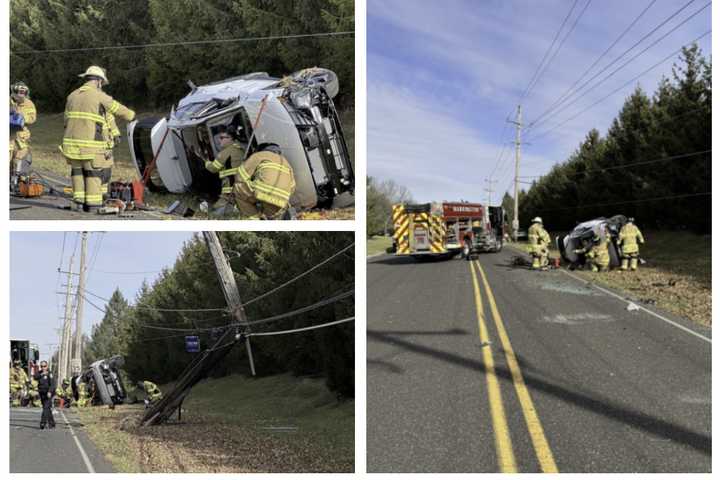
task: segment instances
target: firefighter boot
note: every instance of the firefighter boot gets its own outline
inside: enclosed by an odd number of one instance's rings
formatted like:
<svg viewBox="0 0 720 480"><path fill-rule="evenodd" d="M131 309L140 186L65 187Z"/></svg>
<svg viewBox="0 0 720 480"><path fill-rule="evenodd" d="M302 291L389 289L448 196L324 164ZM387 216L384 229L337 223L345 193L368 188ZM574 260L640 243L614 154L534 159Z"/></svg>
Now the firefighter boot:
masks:
<svg viewBox="0 0 720 480"><path fill-rule="evenodd" d="M632 271L636 271L637 269L638 263L638 259L636 256L632 256L630 260L630 268Z"/></svg>
<svg viewBox="0 0 720 480"><path fill-rule="evenodd" d="M73 165L71 168L71 176L73 195L73 210L82 212L85 201L85 185L82 166L80 165Z"/></svg>
<svg viewBox="0 0 720 480"><path fill-rule="evenodd" d="M533 270L537 270L540 269L541 266L540 259L537 255L533 255L532 268Z"/></svg>
<svg viewBox="0 0 720 480"><path fill-rule="evenodd" d="M626 271L628 268L628 257L623 257L621 263L621 270Z"/></svg>

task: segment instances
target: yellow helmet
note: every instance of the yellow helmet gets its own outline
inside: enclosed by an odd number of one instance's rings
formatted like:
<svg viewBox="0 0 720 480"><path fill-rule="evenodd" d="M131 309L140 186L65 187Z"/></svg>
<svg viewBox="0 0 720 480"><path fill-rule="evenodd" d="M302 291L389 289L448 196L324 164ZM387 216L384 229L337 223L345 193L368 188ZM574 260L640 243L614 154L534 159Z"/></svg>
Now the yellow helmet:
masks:
<svg viewBox="0 0 720 480"><path fill-rule="evenodd" d="M531 220L531 223L538 223L542 224L543 222L542 218L538 216Z"/></svg>
<svg viewBox="0 0 720 480"><path fill-rule="evenodd" d="M482 226L480 221L478 220L473 220L472 223L472 227L480 227Z"/></svg>
<svg viewBox="0 0 720 480"><path fill-rule="evenodd" d="M104 69L98 66L91 66L83 73L77 76L81 78L90 77L95 77L101 79L105 85L110 84L107 78L106 73Z"/></svg>

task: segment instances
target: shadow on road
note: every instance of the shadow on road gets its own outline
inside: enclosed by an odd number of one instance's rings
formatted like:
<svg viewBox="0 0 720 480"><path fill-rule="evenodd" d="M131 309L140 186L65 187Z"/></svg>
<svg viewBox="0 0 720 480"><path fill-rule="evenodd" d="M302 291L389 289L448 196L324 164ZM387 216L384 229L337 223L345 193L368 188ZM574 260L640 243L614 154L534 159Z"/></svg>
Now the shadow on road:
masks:
<svg viewBox="0 0 720 480"><path fill-rule="evenodd" d="M399 265L418 264L427 263L444 262L449 260L453 257L450 255L442 255L436 256L424 255L420 255L416 257L406 256L385 256L377 260L372 260L368 262L373 264L394 265Z"/></svg>
<svg viewBox="0 0 720 480"><path fill-rule="evenodd" d="M586 410L599 414L621 423L629 425L661 438L669 439L675 442L687 445L709 457L711 453L711 437L703 434L692 431L683 427L616 404L608 399L590 397L586 395L574 392L555 384L550 383L531 375L524 376L526 385L530 388L548 394ZM483 362L433 348L411 343L388 332L368 329L367 334L369 339L391 344L421 354L430 356L449 363L480 372L486 372ZM495 365L495 372L498 376L512 382L512 373L504 367Z"/></svg>

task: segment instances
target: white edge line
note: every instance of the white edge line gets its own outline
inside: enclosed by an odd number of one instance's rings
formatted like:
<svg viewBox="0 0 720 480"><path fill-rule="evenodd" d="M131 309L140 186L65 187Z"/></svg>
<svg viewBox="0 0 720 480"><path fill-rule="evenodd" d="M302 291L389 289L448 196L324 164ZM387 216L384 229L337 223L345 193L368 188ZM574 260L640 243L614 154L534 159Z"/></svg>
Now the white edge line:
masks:
<svg viewBox="0 0 720 480"><path fill-rule="evenodd" d="M82 446L73 429L70 423L62 410L60 412L68 427L78 448L86 466L88 473L96 473L93 467L87 454Z"/></svg>
<svg viewBox="0 0 720 480"><path fill-rule="evenodd" d="M661 315L634 302L633 302L638 308L686 332L706 341L711 344L712 340L702 335ZM592 286L605 293L621 300L628 303L627 299L617 294L599 286L592 282L590 282ZM563 269L560 270L578 281L587 282L587 280L581 278Z"/></svg>
<svg viewBox="0 0 720 480"><path fill-rule="evenodd" d="M638 308L666 322L711 344L712 340L699 333L698 333L663 316L634 302ZM590 283L592 286L601 291L624 302L628 302L629 300L613 292L603 288L590 281L577 276L564 269L561 268L560 271L581 282L586 283ZM510 245L509 247L524 254L528 253Z"/></svg>

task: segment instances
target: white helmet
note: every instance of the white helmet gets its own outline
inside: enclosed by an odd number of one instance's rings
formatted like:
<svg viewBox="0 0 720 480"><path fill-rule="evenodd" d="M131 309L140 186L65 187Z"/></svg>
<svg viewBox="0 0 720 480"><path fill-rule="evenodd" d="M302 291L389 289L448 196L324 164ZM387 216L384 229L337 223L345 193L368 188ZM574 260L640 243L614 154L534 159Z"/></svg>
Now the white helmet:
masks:
<svg viewBox="0 0 720 480"><path fill-rule="evenodd" d="M82 78L90 77L91 78L97 78L101 80L105 86L110 83L107 78L106 73L104 69L98 66L90 66L86 71L78 76Z"/></svg>
<svg viewBox="0 0 720 480"><path fill-rule="evenodd" d="M538 223L542 224L543 222L542 218L540 217L534 217L536 218L532 219L531 223Z"/></svg>

